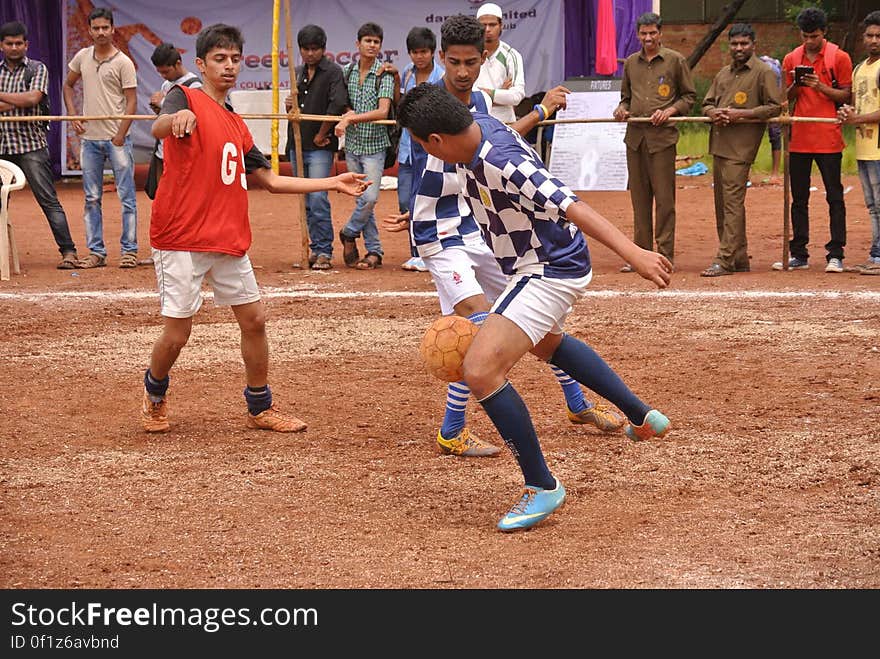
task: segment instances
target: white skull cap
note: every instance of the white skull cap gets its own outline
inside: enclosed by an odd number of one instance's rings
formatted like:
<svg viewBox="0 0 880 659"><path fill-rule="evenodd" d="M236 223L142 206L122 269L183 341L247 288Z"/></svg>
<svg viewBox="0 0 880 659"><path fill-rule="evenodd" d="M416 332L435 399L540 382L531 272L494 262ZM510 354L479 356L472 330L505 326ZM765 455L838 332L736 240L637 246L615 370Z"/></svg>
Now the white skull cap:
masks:
<svg viewBox="0 0 880 659"><path fill-rule="evenodd" d="M476 15L477 20L482 16L487 15L498 17L499 19L503 18L501 8L497 4L493 3L484 3L478 8Z"/></svg>

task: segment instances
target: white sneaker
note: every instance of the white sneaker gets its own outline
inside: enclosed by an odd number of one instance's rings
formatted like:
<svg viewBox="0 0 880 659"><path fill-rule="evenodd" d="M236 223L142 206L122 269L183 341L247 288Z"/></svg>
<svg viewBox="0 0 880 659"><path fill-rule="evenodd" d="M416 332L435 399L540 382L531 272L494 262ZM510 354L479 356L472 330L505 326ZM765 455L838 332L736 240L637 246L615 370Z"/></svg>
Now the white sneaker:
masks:
<svg viewBox="0 0 880 659"><path fill-rule="evenodd" d="M844 272L844 268L842 259L834 258L830 258L827 263L825 270L826 273L840 273Z"/></svg>
<svg viewBox="0 0 880 659"><path fill-rule="evenodd" d="M405 270L410 271L427 272L428 270L423 260L419 257L412 257L403 264L402 264L401 268Z"/></svg>
<svg viewBox="0 0 880 659"><path fill-rule="evenodd" d="M808 269L809 265L807 261L796 257L790 257L788 264L788 269L791 270ZM783 271L783 262L776 262L772 264L772 269L778 271Z"/></svg>

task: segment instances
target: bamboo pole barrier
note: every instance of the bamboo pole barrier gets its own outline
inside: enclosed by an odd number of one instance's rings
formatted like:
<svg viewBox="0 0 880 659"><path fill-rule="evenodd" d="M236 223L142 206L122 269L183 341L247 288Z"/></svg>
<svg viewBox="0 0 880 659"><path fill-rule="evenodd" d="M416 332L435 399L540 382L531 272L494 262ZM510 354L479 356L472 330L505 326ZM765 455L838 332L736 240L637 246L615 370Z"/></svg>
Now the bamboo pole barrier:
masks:
<svg viewBox="0 0 880 659"><path fill-rule="evenodd" d="M784 159L783 168L784 207L783 212L783 241L782 258L783 270L788 271L790 224L790 157L789 146L791 125L795 123L814 123L835 124L840 123L837 118L817 117L797 117L785 115L765 120L747 119L737 123L777 123L783 125L782 138ZM295 101L289 114L272 113L262 114L251 113L238 115L244 119L284 119L298 123L305 121L338 121L341 116L305 114L299 112L295 75L292 56L289 68L291 93ZM0 117L0 122L67 121L112 120L156 120L156 115L58 115L46 116L28 116ZM540 121L538 125L538 148L541 146L543 127L561 124L626 123L651 123L650 117L632 117L620 122L613 118L570 118ZM305 208L305 195L300 195L300 214L302 233L301 262L308 251L309 239ZM298 130L293 130L298 172L303 172L301 136ZM712 123L709 117L669 117L668 123ZM285 0L287 27L287 53L291 53L290 0ZM395 124L394 120L385 119L368 122L384 125ZM300 262L292 267L302 267Z"/></svg>
<svg viewBox="0 0 880 659"><path fill-rule="evenodd" d="M118 120L155 120L157 115L91 115L87 116L71 115L37 115L35 116L22 116L0 117L0 122L65 121ZM632 117L620 122L612 118L576 118L547 120L537 123L538 127L560 124L587 123L650 123L651 119L647 117ZM839 123L838 119L823 117L777 117L766 120L743 120L736 123L777 123L785 125L795 123L821 123L834 124ZM295 120L291 114L273 113L240 113L239 116L244 119L267 120L278 119ZM338 122L342 116L309 114L299 114L299 121ZM711 123L709 117L671 117L666 122L673 123ZM365 123L388 125L396 124L394 120L384 119Z"/></svg>
<svg viewBox="0 0 880 659"><path fill-rule="evenodd" d="M286 41L289 63L288 67L292 104L288 120L295 124L292 130L294 141L294 154L297 176L305 176L302 146L302 136L299 127L303 117L300 111L298 99L298 89L294 64L295 60L292 48L292 28L290 0L285 0ZM292 264L292 268L302 268L304 262L307 268L310 238L307 222L306 194L299 195L299 207L301 238L299 260Z"/></svg>

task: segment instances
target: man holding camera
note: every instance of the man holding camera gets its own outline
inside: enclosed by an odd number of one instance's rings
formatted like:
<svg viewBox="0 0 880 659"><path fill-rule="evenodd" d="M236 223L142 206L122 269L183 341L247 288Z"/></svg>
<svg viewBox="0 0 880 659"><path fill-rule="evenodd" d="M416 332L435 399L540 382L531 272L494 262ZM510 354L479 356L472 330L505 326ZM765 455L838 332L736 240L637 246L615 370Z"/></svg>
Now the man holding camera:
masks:
<svg viewBox="0 0 880 659"><path fill-rule="evenodd" d="M814 160L822 176L830 215L830 241L824 245L827 253L825 271L835 273L843 272L844 247L846 243L846 215L841 178L842 152L845 146L840 125L833 123L804 123L791 124L790 159L792 238L789 244L791 257L788 264L788 269L808 269L810 173ZM803 44L786 55L782 65L788 100L792 106L791 116L837 118L837 105L850 102L852 81L852 61L847 53L826 39L827 17L822 10L811 7L801 11L796 18ZM783 263L777 261L772 268L782 270Z"/></svg>

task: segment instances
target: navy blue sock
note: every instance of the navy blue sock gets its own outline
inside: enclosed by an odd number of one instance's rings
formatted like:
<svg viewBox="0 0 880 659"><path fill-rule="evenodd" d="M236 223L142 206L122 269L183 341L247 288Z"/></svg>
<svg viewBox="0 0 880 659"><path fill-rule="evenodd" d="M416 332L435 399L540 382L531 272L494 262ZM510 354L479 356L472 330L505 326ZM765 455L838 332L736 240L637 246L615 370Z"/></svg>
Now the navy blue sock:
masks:
<svg viewBox="0 0 880 659"><path fill-rule="evenodd" d="M486 398L479 401L517 461L523 474L525 484L546 489L555 489L556 482L547 466L527 408L523 401L509 381L503 387Z"/></svg>
<svg viewBox="0 0 880 659"><path fill-rule="evenodd" d="M641 425L647 413L651 408L638 398L602 358L591 348L583 342L566 334L549 362L566 372L583 385L606 399L621 410L634 425Z"/></svg>
<svg viewBox="0 0 880 659"><path fill-rule="evenodd" d="M267 385L260 387L253 387L247 386L244 390L244 394L250 415L255 416L272 407L272 395L270 387Z"/></svg>
<svg viewBox="0 0 880 659"><path fill-rule="evenodd" d="M166 395L170 380L170 376L168 374L163 380L158 380L154 378L149 368L145 371L144 380L144 385L148 395L153 402L156 403L160 402Z"/></svg>

